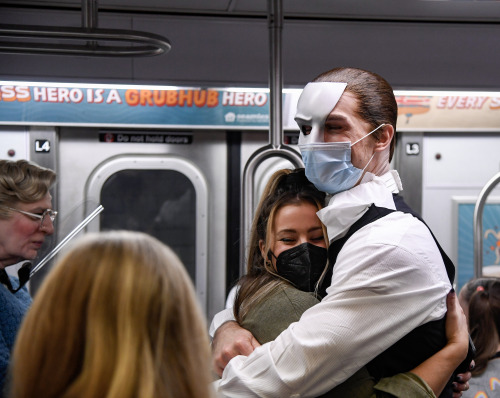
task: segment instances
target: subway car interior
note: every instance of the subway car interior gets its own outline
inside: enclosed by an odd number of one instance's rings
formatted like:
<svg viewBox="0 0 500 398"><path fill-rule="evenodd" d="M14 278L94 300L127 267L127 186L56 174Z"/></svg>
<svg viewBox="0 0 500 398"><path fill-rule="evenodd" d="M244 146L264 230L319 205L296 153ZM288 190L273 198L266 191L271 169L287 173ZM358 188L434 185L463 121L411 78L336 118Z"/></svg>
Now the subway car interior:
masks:
<svg viewBox="0 0 500 398"><path fill-rule="evenodd" d="M245 269L246 245L253 213L264 186L273 172L284 167L303 167L297 143L299 130L293 119L301 89L320 73L341 65L377 72L393 86L398 104L397 147L391 166L399 172L403 183L403 197L425 220L455 264L457 289L474 276L495 273L500 266L500 93L500 1L461 0L282 0L0 0L0 159L27 159L57 172L57 182L52 193L54 207L59 213L54 235L37 260L42 260L100 205L105 208L78 233L125 228L150 233L171 247L180 257L192 279L201 306L208 320L225 307L227 295ZM57 256L35 274L29 284L34 295Z"/></svg>

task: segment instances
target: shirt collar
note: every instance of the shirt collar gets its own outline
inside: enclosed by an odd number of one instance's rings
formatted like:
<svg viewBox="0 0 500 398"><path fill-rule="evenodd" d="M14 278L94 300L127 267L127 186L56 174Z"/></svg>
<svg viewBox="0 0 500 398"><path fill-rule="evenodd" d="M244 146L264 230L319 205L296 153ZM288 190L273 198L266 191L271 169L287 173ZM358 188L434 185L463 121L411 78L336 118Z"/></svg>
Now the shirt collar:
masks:
<svg viewBox="0 0 500 398"><path fill-rule="evenodd" d="M397 194L401 191L403 190L401 180L397 171L395 170L390 170L390 171L386 173L379 177L384 183L386 186L392 193Z"/></svg>
<svg viewBox="0 0 500 398"><path fill-rule="evenodd" d="M372 203L379 207L396 210L392 194L397 193L402 189L401 181L398 174L394 169L380 176L376 176L371 173L366 173L360 184L348 190L332 196L328 205L316 213L327 229L329 241L338 239L345 235L353 223L363 216Z"/></svg>

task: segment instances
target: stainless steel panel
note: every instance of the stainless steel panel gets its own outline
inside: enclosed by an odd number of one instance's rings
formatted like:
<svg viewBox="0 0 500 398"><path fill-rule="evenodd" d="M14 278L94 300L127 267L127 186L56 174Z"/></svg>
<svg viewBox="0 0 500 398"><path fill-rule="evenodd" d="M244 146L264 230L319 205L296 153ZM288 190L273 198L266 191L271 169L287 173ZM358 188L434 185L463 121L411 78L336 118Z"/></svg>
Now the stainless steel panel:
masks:
<svg viewBox="0 0 500 398"><path fill-rule="evenodd" d="M104 177L111 164L119 163L125 159L132 162L137 161L136 168L147 167L158 168L158 162L170 165L175 171L180 171L192 181L198 195L196 207L200 217L196 240L200 251L196 256L196 266L202 267L206 262L206 270L199 273L201 279L195 281L202 304L209 319L223 307L225 298L226 252L227 179L227 154L226 133L218 131L198 131L191 133L192 143L187 145L169 144L118 142L99 142L99 129L89 128L61 128L59 138L59 186L61 219L59 226L62 236L66 234L98 205L100 197L93 192L98 180ZM94 220L87 230L93 230L97 228ZM138 192L138 195L147 195L147 192ZM144 133L152 134L150 130ZM151 162L157 162L154 167Z"/></svg>
<svg viewBox="0 0 500 398"><path fill-rule="evenodd" d="M208 188L203 173L190 161L174 157L145 155L129 155L114 157L102 164L92 173L87 182L86 198L100 202L105 208L100 224L93 223L93 230L114 229L130 229L145 232L158 238L171 247L180 257L194 281L199 300L206 312L207 296L208 210ZM111 179L115 182L106 190L106 185ZM189 182L181 181L184 175ZM194 193L189 189L194 186ZM121 181L117 181L121 173ZM170 178L168 182L162 178ZM190 224L195 227L190 229Z"/></svg>

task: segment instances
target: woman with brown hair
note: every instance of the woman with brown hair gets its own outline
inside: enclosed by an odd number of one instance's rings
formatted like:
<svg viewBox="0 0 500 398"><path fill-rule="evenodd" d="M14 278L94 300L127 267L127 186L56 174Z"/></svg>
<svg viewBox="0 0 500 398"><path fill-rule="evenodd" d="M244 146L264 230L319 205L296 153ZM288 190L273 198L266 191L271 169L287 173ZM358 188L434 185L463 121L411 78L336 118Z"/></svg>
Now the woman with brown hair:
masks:
<svg viewBox="0 0 500 398"><path fill-rule="evenodd" d="M284 169L274 173L266 186L256 211L251 231L246 275L239 281L234 307L235 319L246 328L257 331L254 335L259 342L272 340L293 321L299 320L301 314L325 295L331 273L327 276L327 246L326 231L315 213L324 206L325 194L317 190L305 177L303 169L292 170ZM260 319L259 313L273 307L281 308L274 313L272 325L262 322L254 322L253 319ZM291 312L297 315L290 319Z"/></svg>
<svg viewBox="0 0 500 398"><path fill-rule="evenodd" d="M192 284L180 260L169 248L151 236L138 232L113 231L87 235L67 252L49 274L38 292L20 330L13 354L12 378L10 392L11 398L58 398L81 397L136 398L150 397L201 398L211 397L210 352L205 322L197 301Z"/></svg>

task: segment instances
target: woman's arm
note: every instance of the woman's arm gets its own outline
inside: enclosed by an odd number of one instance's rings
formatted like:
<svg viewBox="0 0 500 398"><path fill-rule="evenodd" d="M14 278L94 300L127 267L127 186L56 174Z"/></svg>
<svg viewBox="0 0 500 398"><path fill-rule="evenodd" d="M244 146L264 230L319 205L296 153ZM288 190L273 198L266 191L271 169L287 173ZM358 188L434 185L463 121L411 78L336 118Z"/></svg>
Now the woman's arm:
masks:
<svg viewBox="0 0 500 398"><path fill-rule="evenodd" d="M447 305L448 309L446 323L447 345L441 350L409 372L381 379L374 387L375 393L372 397L381 398L397 397L406 398L433 398L440 395L453 373L466 357L469 343L466 319L454 291L447 295ZM463 375L463 383L455 386L453 398L461 397L461 392L468 389L468 381L470 377L470 372Z"/></svg>
<svg viewBox="0 0 500 398"><path fill-rule="evenodd" d="M448 341L447 345L441 350L411 371L424 380L431 388L437 396L441 393L447 382L451 377L456 368L460 365L467 355L469 345L469 341L466 317L459 303L455 292L453 291L447 295L447 304L446 333Z"/></svg>

